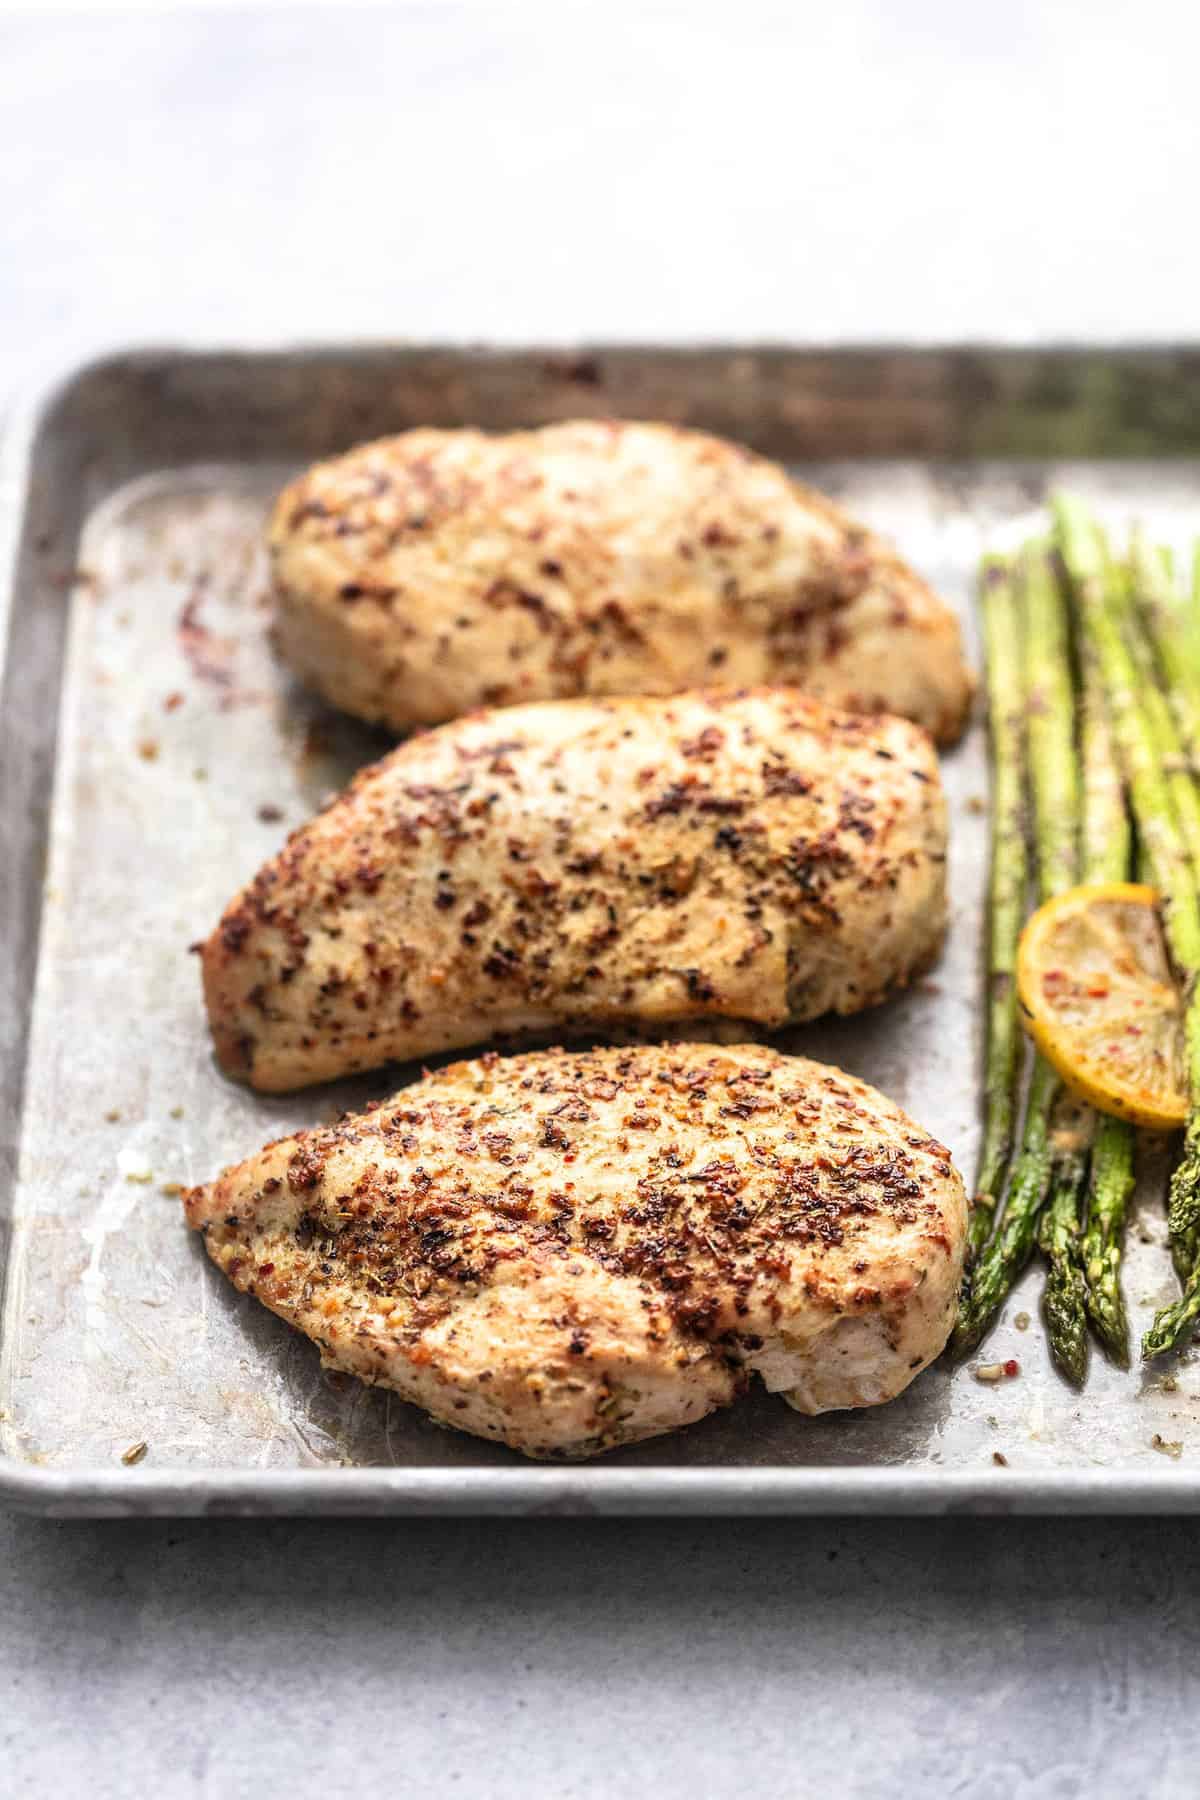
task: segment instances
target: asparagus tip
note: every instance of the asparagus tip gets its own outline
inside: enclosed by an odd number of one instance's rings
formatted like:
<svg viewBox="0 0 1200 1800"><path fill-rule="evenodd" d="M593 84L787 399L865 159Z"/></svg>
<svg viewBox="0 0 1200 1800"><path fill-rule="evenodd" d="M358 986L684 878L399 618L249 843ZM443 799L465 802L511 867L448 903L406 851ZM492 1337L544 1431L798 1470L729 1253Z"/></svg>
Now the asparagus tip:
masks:
<svg viewBox="0 0 1200 1800"><path fill-rule="evenodd" d="M1142 1338L1141 1347L1142 1360L1149 1361L1183 1347L1189 1339L1197 1323L1195 1306L1186 1296L1158 1313Z"/></svg>

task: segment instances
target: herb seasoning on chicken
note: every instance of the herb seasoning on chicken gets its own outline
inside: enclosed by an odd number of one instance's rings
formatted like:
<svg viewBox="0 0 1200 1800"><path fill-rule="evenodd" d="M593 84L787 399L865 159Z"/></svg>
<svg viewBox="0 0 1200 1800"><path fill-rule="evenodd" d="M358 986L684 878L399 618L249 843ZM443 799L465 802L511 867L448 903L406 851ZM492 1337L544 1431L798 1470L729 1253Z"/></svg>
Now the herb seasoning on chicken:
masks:
<svg viewBox="0 0 1200 1800"><path fill-rule="evenodd" d="M443 722L475 707L575 696L667 692L712 681L740 685L778 680L853 710L893 712L913 719L946 741L962 728L971 690L955 616L891 550L777 465L716 437L659 424L587 420L497 436L470 430L414 430L319 465L288 487L276 503L269 530L281 652L300 674L339 708L400 730Z"/></svg>
<svg viewBox="0 0 1200 1800"><path fill-rule="evenodd" d="M925 969L936 955L945 924L945 811L935 755L926 734L905 721L840 713L786 689L625 700L553 702L472 716L402 744L297 833L232 904L202 950L205 994L219 1058L228 1071L270 1092L480 1042L494 1035L608 1025L663 1027L684 1020L737 1019L767 1029L872 1005Z"/></svg>
<svg viewBox="0 0 1200 1800"><path fill-rule="evenodd" d="M692 1423L735 1398L753 1373L804 1413L877 1404L896 1396L942 1349L953 1320L965 1245L966 1196L948 1153L878 1092L838 1070L761 1047L672 1046L486 1057L441 1069L367 1113L277 1142L185 1197L186 1216L225 1275L315 1341L326 1365L392 1388L447 1423L538 1457L580 1457Z"/></svg>

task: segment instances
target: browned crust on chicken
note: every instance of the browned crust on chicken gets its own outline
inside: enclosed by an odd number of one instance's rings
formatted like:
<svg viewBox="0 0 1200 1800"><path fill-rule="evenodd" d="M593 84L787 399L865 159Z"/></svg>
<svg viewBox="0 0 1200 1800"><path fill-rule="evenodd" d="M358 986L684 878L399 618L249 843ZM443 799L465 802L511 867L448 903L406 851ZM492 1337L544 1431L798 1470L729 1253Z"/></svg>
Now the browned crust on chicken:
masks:
<svg viewBox="0 0 1200 1800"><path fill-rule="evenodd" d="M263 1090L282 1090L395 1060L418 1058L507 1034L732 1018L767 1029L874 1004L930 965L945 925L945 807L931 742L907 721L839 713L786 689L696 692L660 699L558 702L477 715L413 739L361 775L325 812L295 834L230 906L202 950L205 997L221 1065Z"/></svg>
<svg viewBox="0 0 1200 1800"><path fill-rule="evenodd" d="M574 696L669 692L715 680L738 686L769 681L794 684L836 705L911 717L946 742L962 729L971 693L956 617L886 545L775 464L718 438L662 424L585 420L499 436L468 430L414 430L316 466L280 494L269 527L281 651L303 677L340 708L399 730L446 721L476 707Z"/></svg>
<svg viewBox="0 0 1200 1800"><path fill-rule="evenodd" d="M315 1340L327 1365L392 1388L445 1422L536 1456L584 1456L687 1424L732 1400L753 1372L804 1412L870 1405L895 1397L942 1349L953 1321L965 1239L966 1201L948 1152L882 1095L842 1071L759 1047L672 1046L486 1057L442 1069L365 1114L279 1141L185 1197L186 1216L229 1279Z"/></svg>

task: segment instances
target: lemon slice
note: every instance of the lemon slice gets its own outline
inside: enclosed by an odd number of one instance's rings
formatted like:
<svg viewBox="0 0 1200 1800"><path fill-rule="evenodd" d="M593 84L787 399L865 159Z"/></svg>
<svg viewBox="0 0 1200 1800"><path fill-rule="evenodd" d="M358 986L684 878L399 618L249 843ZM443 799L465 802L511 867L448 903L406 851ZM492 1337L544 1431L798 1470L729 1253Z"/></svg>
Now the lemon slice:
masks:
<svg viewBox="0 0 1200 1800"><path fill-rule="evenodd" d="M1075 887L1043 905L1029 920L1020 939L1017 963L1018 990L1024 1027L1067 1086L1096 1109L1153 1130L1171 1131L1184 1125L1188 1109L1183 1000L1173 977L1159 919L1157 891L1133 882Z"/></svg>

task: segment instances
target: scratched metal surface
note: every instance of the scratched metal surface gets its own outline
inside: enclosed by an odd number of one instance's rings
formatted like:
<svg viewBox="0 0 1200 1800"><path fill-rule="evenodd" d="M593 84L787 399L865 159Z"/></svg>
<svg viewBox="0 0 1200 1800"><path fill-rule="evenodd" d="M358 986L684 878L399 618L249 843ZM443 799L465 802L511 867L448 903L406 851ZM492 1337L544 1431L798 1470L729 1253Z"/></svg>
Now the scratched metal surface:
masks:
<svg viewBox="0 0 1200 1800"><path fill-rule="evenodd" d="M360 436L361 409L329 402L316 441L283 430L273 459L269 420L227 430L237 457L193 459L214 429L183 427L178 460L146 441L144 393L124 410L115 378L99 411L105 427L80 450L72 417L18 448L31 487L9 498L29 509L13 602L5 696L4 899L8 937L6 1262L0 1323L0 1488L19 1501L65 1511L493 1509L756 1510L1139 1505L1188 1508L1200 1501L1200 1365L1122 1375L1095 1357L1085 1395L1072 1394L1049 1369L1037 1313L1040 1272L1025 1276L985 1354L1020 1360L1020 1376L996 1388L938 1366L886 1409L806 1420L763 1393L699 1426L572 1471L532 1468L502 1449L441 1429L394 1397L321 1372L313 1347L219 1277L183 1226L175 1192L275 1136L391 1090L416 1072L404 1069L283 1098L259 1097L222 1079L210 1055L191 943L278 842L386 742L299 691L272 658L260 529L267 500L303 453ZM1023 532L1044 489L1061 482L1181 540L1200 513L1200 461L812 460L797 468L885 533L963 613L974 648L969 594L981 549ZM969 1179L978 1131L979 989L986 820L983 733L978 723L943 763L952 816L952 925L943 963L919 989L875 1013L790 1034L786 1045L842 1064L894 1096L951 1148ZM1173 1291L1161 1220L1162 1161L1151 1159L1141 1187L1126 1282L1135 1328ZM500 424L514 394L480 393L478 417ZM470 361L456 377L455 406L472 417ZM150 1448L138 1468L122 1467L121 1452L141 1440ZM590 369L575 397L595 411ZM256 364L244 370L251 411Z"/></svg>

